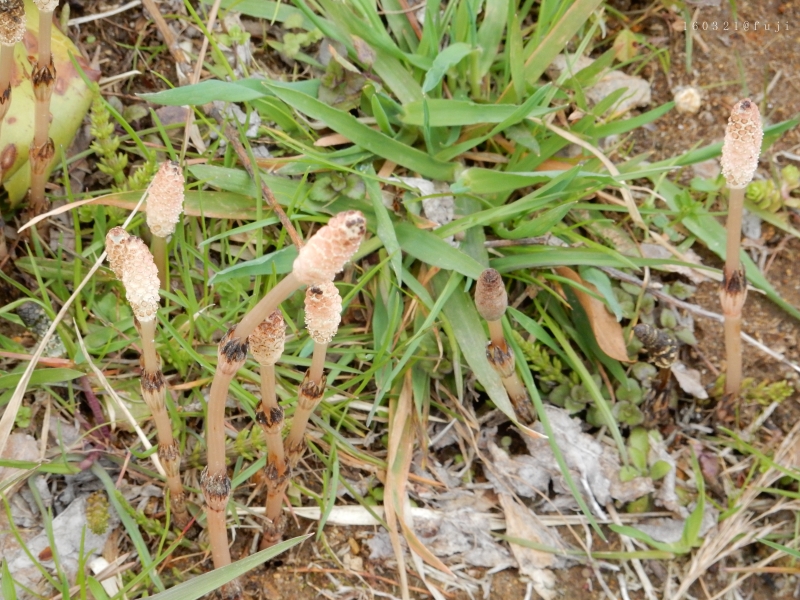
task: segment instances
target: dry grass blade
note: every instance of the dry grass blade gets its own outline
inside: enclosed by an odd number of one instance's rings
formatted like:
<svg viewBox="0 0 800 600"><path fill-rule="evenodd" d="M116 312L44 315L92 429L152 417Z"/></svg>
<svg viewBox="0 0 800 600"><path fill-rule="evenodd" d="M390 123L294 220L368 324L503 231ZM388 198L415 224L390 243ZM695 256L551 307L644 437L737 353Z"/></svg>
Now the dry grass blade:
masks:
<svg viewBox="0 0 800 600"><path fill-rule="evenodd" d="M719 561L773 531L779 524L758 525L760 521L771 515L783 510L797 510L798 502L778 501L763 512L758 513L751 507L761 492L785 474L771 465L759 478L746 487L740 499L737 512L721 523L716 534L707 536L702 545L693 557L677 591L671 596L671 600L682 600L694 582ZM788 434L773 458L773 463L788 468L797 467L800 463L800 422Z"/></svg>
<svg viewBox="0 0 800 600"><path fill-rule="evenodd" d="M441 560L430 552L418 538L413 530L413 521L405 510L408 503L406 488L414 443L412 374L409 369L404 377L403 385L394 410L390 412L389 439L387 461L389 466L386 476L386 493L384 499L384 507L394 550L397 560L403 586L403 597L408 599L407 578L404 571L403 551L397 528L398 521L410 549L430 566L452 577L453 573Z"/></svg>
<svg viewBox="0 0 800 600"><path fill-rule="evenodd" d="M106 257L106 252L103 252L60 309L52 323L40 340L36 350L31 358L29 363L22 375L0 419L0 455L2 455L15 422L23 398L36 366L41 358L54 334L58 324L63 320L72 304L103 263ZM149 185L142 195L137 205L124 222L122 227L127 227L134 217L147 197L149 190Z"/></svg>

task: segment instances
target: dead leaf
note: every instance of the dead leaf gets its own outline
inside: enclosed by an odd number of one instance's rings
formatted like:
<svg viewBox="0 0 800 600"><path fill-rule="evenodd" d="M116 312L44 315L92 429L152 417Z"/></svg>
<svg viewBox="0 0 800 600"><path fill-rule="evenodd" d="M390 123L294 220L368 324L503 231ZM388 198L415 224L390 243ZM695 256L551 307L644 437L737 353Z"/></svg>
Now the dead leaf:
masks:
<svg viewBox="0 0 800 600"><path fill-rule="evenodd" d="M703 271L681 265L665 264L658 268L665 271L677 273L686 276L694 284L699 284L710 279ZM674 258L671 252L666 248L658 244L642 243L639 247L641 254L644 258L666 259L670 259ZM692 250L690 249L682 252L682 257L687 262L703 266L702 258Z"/></svg>
<svg viewBox="0 0 800 600"><path fill-rule="evenodd" d="M598 344L603 352L612 358L622 362L632 362L628 357L626 345L621 325L616 321L615 317L608 312L605 305L601 301L574 287L573 290L586 313ZM554 268L558 274L571 280L595 292L597 291L593 285L585 281L571 268L562 266Z"/></svg>
<svg viewBox="0 0 800 600"><path fill-rule="evenodd" d="M702 383L700 372L694 369L687 368L685 364L678 362L671 366L671 371L682 390L698 399L707 399L708 395L706 390Z"/></svg>
<svg viewBox="0 0 800 600"><path fill-rule="evenodd" d="M517 503L510 495L500 494L499 499L505 514L507 525L506 532L508 536L526 540L534 543L561 549L565 549L563 542L550 530L539 522L534 513ZM510 542L510 548L519 565L520 572L530 578L537 593L546 600L553 600L557 594L555 574L549 569L557 567L559 557L554 554L537 550Z"/></svg>

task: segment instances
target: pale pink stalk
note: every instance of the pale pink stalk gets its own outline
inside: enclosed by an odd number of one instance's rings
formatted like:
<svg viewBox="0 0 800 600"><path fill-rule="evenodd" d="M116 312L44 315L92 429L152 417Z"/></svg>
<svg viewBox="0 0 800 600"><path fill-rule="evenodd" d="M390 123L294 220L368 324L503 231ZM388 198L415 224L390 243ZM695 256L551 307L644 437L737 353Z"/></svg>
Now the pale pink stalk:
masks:
<svg viewBox="0 0 800 600"><path fill-rule="evenodd" d="M162 373L155 343L156 319L159 303L157 270L151 254L142 240L118 227L108 231L106 242L107 255L113 271L123 283L128 301L136 317L135 321L141 336L142 352L142 367L141 390L144 399L153 416L158 436L158 453L165 470L174 522L180 529L187 525L190 517L185 505L185 497L180 476L180 448L173 435L172 424L166 409L166 382Z"/></svg>
<svg viewBox="0 0 800 600"><path fill-rule="evenodd" d="M182 171L177 163L169 161L162 164L152 181L149 190L146 207L146 218L148 226L153 236L151 247L158 270L160 284L162 289L168 289L167 280L167 238L174 233L177 224L183 211L185 178Z"/></svg>
<svg viewBox="0 0 800 600"><path fill-rule="evenodd" d="M476 283L475 296L475 304L479 313L487 322L490 335L490 340L486 349L486 355L490 364L499 375L519 420L526 425L534 421L531 409L531 402L526 390L515 370L515 359L509 348L503 332L502 323L502 318L508 306L508 299L501 275L494 269L488 268L482 272Z"/></svg>
<svg viewBox="0 0 800 600"><path fill-rule="evenodd" d="M730 415L732 406L740 391L742 376L742 360L741 331L742 311L746 297L747 283L745 274L740 264L740 246L744 196L745 188L752 180L757 168L763 137L760 115L757 104L747 98L734 105L726 130L721 157L722 172L729 187L729 206L727 226L726 257L723 280L719 292L725 318L726 376L725 391L726 401L721 403L718 412L726 421Z"/></svg>
<svg viewBox="0 0 800 600"><path fill-rule="evenodd" d="M248 339L258 325L277 309L281 302L302 286L330 281L344 266L358 248L366 231L366 221L359 211L347 211L336 215L303 246L293 264L293 271L277 284L239 323L227 333L220 345L218 365L213 379L208 403L207 424L208 477L215 482L225 473L224 408L230 383L236 371L244 362L248 346ZM215 508L206 504L209 511L217 510L222 501L218 493L214 498ZM220 559L224 561L224 553L220 549ZM215 558L215 567L224 566L217 563Z"/></svg>
<svg viewBox="0 0 800 600"><path fill-rule="evenodd" d="M55 154L53 142L49 137L50 117L50 101L57 76L51 53L51 43L53 14L58 4L58 0L33 0L39 10L39 33L37 62L32 71L31 77L36 101L34 117L34 138L30 148L29 159L31 166L31 180L30 203L33 214L37 214L43 210L45 193L46 171Z"/></svg>

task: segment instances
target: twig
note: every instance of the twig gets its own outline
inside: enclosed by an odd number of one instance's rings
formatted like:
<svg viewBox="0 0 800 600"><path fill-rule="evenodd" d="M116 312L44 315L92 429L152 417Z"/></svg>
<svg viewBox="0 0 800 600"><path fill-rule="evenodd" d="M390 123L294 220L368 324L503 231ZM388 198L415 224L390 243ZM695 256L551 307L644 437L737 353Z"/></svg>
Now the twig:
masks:
<svg viewBox="0 0 800 600"><path fill-rule="evenodd" d="M209 113L224 129L227 140L233 147L239 159L251 177L255 180L256 177L252 163L243 145L238 138L238 133L232 126L225 122L224 116L218 109L212 108ZM280 205L272 192L263 179L260 178L262 195L270 207L276 214L289 235L293 243L298 249L302 247L303 243L300 239L295 228Z"/></svg>
<svg viewBox="0 0 800 600"><path fill-rule="evenodd" d="M189 66L189 62L185 54L178 44L177 38L162 15L155 0L141 0L141 3L150 14L166 45L177 64L176 66L179 70L181 65ZM110 11L104 16L109 16L117 13ZM128 6L132 7L139 3L130 2ZM120 7L115 11L120 12L126 7ZM220 0L217 0L216 6L220 5ZM208 43L204 37L204 44ZM202 56L199 61L202 65Z"/></svg>
<svg viewBox="0 0 800 600"><path fill-rule="evenodd" d="M107 11L75 18L71 19L66 23L70 26L75 26L110 17L136 7L142 4L142 0L132 0L131 2ZM148 0L147 4L153 4L153 0Z"/></svg>

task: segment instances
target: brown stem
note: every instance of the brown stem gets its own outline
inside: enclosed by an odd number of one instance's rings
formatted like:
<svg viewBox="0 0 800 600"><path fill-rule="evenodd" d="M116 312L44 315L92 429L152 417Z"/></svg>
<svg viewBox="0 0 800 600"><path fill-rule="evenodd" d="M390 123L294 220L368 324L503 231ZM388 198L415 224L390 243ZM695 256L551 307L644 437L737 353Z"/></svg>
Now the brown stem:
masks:
<svg viewBox="0 0 800 600"><path fill-rule="evenodd" d="M324 387L323 376L324 363L327 353L328 344L315 343L312 358L312 362L308 371L308 379L316 383L319 387Z"/></svg>
<svg viewBox="0 0 800 600"><path fill-rule="evenodd" d="M743 207L745 188L730 188L727 224L726 226L727 230L725 273L728 277L740 268L740 258L739 254L740 250L743 213Z"/></svg>
<svg viewBox="0 0 800 600"><path fill-rule="evenodd" d="M174 523L180 528L185 527L190 518L185 506L185 496L180 474L180 464L181 460L179 446L173 435L172 424L166 408L166 382L160 367L160 362L155 345L156 319L143 322L136 321L142 340L142 364L141 389L143 398L151 413L156 427L158 443L158 454L164 468L170 495L170 501Z"/></svg>
<svg viewBox="0 0 800 600"><path fill-rule="evenodd" d="M52 30L53 12L49 12L39 11L39 36L38 59L37 63L39 68L46 66L51 61L51 40Z"/></svg>
<svg viewBox="0 0 800 600"><path fill-rule="evenodd" d="M230 551L228 545L226 519L226 509L228 500L230 496L230 481L224 468L221 472L213 472L207 467L201 475L201 485L205 502L208 534L214 567L221 568L231 563Z"/></svg>
<svg viewBox="0 0 800 600"><path fill-rule="evenodd" d="M316 381L311 379L309 370L306 375L298 390L297 406L288 437L284 445L287 462L290 469L294 469L302 456L304 449L304 435L310 416L321 400L323 396L325 385L324 377ZM315 354L319 345L315 344Z"/></svg>
<svg viewBox="0 0 800 600"><path fill-rule="evenodd" d="M503 331L502 325L502 321L498 320L499 321L487 321L490 337L491 342L499 346L503 346L506 344L505 337Z"/></svg>
<svg viewBox="0 0 800 600"><path fill-rule="evenodd" d="M533 416L531 410L531 403L526 389L519 378L515 370L515 360L508 347L505 338L501 337L500 342L490 341L486 351L488 362L500 376L518 419L525 425L533 423Z"/></svg>
<svg viewBox="0 0 800 600"><path fill-rule="evenodd" d="M273 288L260 300L256 306L247 313L233 331L232 338L246 339L261 322L276 309L285 300L295 291L304 285L296 279L293 272L290 272Z"/></svg>
<svg viewBox="0 0 800 600"><path fill-rule="evenodd" d="M141 337L142 351L142 358L145 372L153 373L160 370L160 363L155 345L156 323L156 319L152 319L148 321L135 321Z"/></svg>
<svg viewBox="0 0 800 600"><path fill-rule="evenodd" d="M285 461L282 435L283 419L283 412L277 401L275 379L275 370L274 365L261 365L261 389L262 395L261 408L263 419L259 421L265 433L268 455L268 463L274 463L280 475L285 471Z"/></svg>
<svg viewBox="0 0 800 600"><path fill-rule="evenodd" d="M158 272L160 288L164 290L168 290L167 271L167 249L166 238L154 235L153 234L151 242L151 249Z"/></svg>
<svg viewBox="0 0 800 600"><path fill-rule="evenodd" d="M212 473L226 469L224 422L225 407L229 386L235 373L226 374L221 372L218 366L213 380L209 397L206 427L207 453L208 466Z"/></svg>
<svg viewBox="0 0 800 600"><path fill-rule="evenodd" d="M738 396L740 391L742 379L742 360L741 327L742 320L741 315L738 317L726 317L724 323L724 334L726 354L726 365L725 393Z"/></svg>

